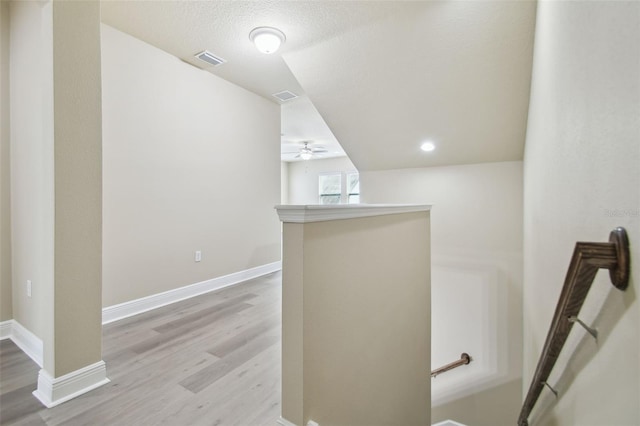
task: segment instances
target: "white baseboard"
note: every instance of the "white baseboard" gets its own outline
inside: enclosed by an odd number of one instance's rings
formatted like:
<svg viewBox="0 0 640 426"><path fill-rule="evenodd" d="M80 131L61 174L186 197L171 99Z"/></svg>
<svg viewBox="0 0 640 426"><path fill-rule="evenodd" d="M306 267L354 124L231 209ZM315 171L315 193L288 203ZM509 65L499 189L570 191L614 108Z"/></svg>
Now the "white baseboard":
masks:
<svg viewBox="0 0 640 426"><path fill-rule="evenodd" d="M103 360L96 363L72 372L57 378L53 378L42 368L39 373L37 390L32 394L48 408L51 408L110 382L106 375L106 365Z"/></svg>
<svg viewBox="0 0 640 426"><path fill-rule="evenodd" d="M193 284L142 298L103 308L102 319L102 323L106 324L145 312L183 300L233 285L277 271L281 270L281 261L260 266Z"/></svg>
<svg viewBox="0 0 640 426"><path fill-rule="evenodd" d="M14 319L0 323L0 339L10 338L19 348L41 367L43 366L43 344L42 340L15 320Z"/></svg>
<svg viewBox="0 0 640 426"><path fill-rule="evenodd" d="M15 320L0 322L0 330L2 338L9 338L28 356L41 367L38 377L38 388L32 394L48 408L55 406L105 384L109 382L106 376L106 364L102 361L57 378L52 378L43 368L43 341Z"/></svg>
<svg viewBox="0 0 640 426"><path fill-rule="evenodd" d="M8 321L4 321L0 322L0 340L11 338L11 335L13 323L14 320L6 320Z"/></svg>
<svg viewBox="0 0 640 426"><path fill-rule="evenodd" d="M35 362L41 367L43 366L43 355L44 351L43 346L43 341L30 331L23 326L18 322L14 320L12 328L12 341Z"/></svg>
<svg viewBox="0 0 640 426"><path fill-rule="evenodd" d="M281 416L280 416L276 423L281 426L296 426L295 424L287 420Z"/></svg>

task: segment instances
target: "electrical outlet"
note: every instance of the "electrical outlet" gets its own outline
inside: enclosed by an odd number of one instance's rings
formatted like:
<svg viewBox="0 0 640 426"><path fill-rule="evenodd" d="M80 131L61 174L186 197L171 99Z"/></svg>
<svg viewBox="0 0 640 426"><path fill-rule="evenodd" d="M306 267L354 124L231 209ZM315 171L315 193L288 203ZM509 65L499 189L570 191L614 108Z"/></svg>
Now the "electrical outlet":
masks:
<svg viewBox="0 0 640 426"><path fill-rule="evenodd" d="M26 283L26 289L27 297L31 298L32 296L32 282L31 280L27 280Z"/></svg>
<svg viewBox="0 0 640 426"><path fill-rule="evenodd" d="M200 262L202 259L202 252L200 251L196 251L195 254L195 262Z"/></svg>

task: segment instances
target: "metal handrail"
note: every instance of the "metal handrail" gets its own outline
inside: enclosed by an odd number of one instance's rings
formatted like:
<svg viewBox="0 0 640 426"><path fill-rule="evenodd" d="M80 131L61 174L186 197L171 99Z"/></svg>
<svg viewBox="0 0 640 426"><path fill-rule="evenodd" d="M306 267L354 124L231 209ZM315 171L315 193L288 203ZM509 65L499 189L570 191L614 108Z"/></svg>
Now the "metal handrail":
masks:
<svg viewBox="0 0 640 426"><path fill-rule="evenodd" d="M625 290L628 284L630 269L630 259L628 238L625 229L619 227L610 232L609 243L578 242L575 247L555 313L531 384L523 405L518 421L518 426L528 426L528 417L536 403L544 386L549 386L555 394L557 392L546 382L555 364L573 326L577 321L578 314L584 302L598 270L602 268L608 269L612 284L619 290Z"/></svg>
<svg viewBox="0 0 640 426"><path fill-rule="evenodd" d="M440 374L460 366L469 364L473 359L466 353L462 353L460 359L431 371L431 377L433 378Z"/></svg>

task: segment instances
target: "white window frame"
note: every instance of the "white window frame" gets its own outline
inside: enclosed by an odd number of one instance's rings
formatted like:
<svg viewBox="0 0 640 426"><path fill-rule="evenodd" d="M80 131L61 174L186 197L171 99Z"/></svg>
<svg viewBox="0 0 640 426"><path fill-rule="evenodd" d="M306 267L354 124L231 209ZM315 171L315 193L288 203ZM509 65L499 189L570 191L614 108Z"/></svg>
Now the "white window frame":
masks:
<svg viewBox="0 0 640 426"><path fill-rule="evenodd" d="M340 199L339 204L342 204L343 202L344 185L343 180L344 179L341 172L323 172L318 174L318 204L323 204L322 199L323 195L326 196L333 196L340 195ZM325 194L321 193L321 187L320 182L324 176L340 176L340 194Z"/></svg>
<svg viewBox="0 0 640 426"><path fill-rule="evenodd" d="M344 190L347 204L359 204L360 194L360 190L356 193L350 193L349 190L349 176L354 175L358 176L358 189L360 184L359 177L359 172L355 171L350 171L345 173L344 182ZM357 195L358 197L358 203L351 203L350 199L352 195Z"/></svg>
<svg viewBox="0 0 640 426"><path fill-rule="evenodd" d="M359 172L356 170L350 170L348 171L341 171L325 172L319 173L318 178L318 203L322 205L322 195L320 192L320 181L322 176L340 175L340 186L341 190L340 197L340 204L349 204L348 181L348 176L354 174L359 175ZM358 197L360 194L358 191ZM355 193L350 195L356 195Z"/></svg>

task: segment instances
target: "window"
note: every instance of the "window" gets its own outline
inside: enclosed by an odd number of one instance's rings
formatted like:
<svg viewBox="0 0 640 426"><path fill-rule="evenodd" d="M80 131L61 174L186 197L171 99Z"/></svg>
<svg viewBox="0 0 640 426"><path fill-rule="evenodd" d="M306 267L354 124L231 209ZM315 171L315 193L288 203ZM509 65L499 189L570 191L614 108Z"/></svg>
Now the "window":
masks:
<svg viewBox="0 0 640 426"><path fill-rule="evenodd" d="M356 204L360 202L359 175L357 172L337 172L333 173L319 174L319 203L324 205L329 204L339 204L341 203Z"/></svg>
<svg viewBox="0 0 640 426"><path fill-rule="evenodd" d="M358 204L360 201L359 176L359 173L353 172L351 173L347 173L347 196L348 204Z"/></svg>
<svg viewBox="0 0 640 426"><path fill-rule="evenodd" d="M341 186L342 177L341 173L336 173L334 174L324 174L319 176L319 200L320 204L338 204L341 202L342 190L341 192L342 184Z"/></svg>

